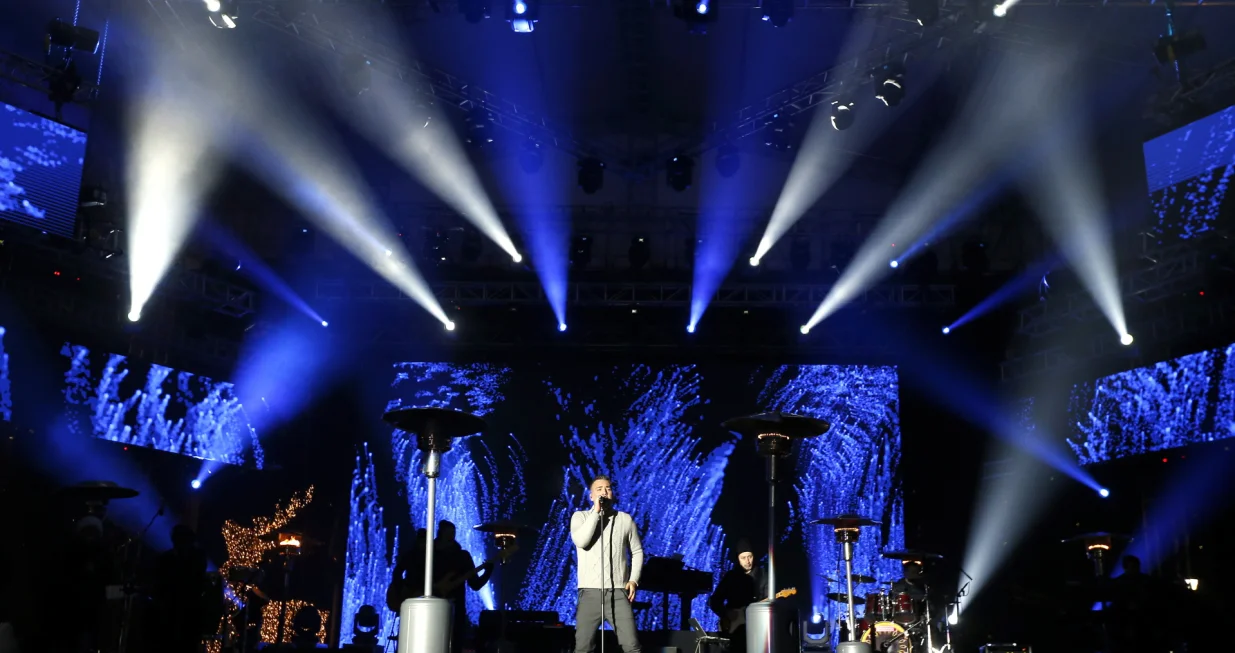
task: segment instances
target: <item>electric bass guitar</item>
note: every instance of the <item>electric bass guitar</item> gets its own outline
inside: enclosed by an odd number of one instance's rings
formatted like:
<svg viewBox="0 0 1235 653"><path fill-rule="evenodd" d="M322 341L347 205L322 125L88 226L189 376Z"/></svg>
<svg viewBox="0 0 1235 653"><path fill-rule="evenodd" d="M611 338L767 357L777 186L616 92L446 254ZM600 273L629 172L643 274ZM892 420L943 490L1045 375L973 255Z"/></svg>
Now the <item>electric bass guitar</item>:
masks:
<svg viewBox="0 0 1235 653"><path fill-rule="evenodd" d="M439 579L433 586L433 595L440 597L446 596L460 586L485 570L508 561L511 556L518 551L518 545L514 544L506 548L498 551L498 555L467 572L458 574L450 573ZM421 595L422 587L411 587L406 579L396 577L392 579L386 594L387 607L393 612L398 613L400 606L405 599Z"/></svg>
<svg viewBox="0 0 1235 653"><path fill-rule="evenodd" d="M720 626L721 632L731 633L734 629L745 624L745 614L746 606L739 608L735 608L727 610L725 615L720 618ZM774 596L775 599L781 599L790 597L797 594L796 588L789 588L777 592ZM764 599L758 602L768 602L768 599Z"/></svg>

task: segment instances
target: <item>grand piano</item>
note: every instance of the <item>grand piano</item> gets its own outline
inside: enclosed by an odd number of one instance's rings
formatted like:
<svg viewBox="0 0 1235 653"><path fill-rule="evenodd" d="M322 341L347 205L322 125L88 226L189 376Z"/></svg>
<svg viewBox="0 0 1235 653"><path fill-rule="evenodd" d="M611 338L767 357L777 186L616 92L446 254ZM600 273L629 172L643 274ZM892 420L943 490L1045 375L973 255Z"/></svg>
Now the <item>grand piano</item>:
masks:
<svg viewBox="0 0 1235 653"><path fill-rule="evenodd" d="M696 596L710 593L713 588L713 573L686 567L679 554L672 557L650 557L645 560L640 577L639 590L662 594L663 623L668 628L669 620L669 606L668 595L675 594L681 598L680 630L690 630L691 603Z"/></svg>

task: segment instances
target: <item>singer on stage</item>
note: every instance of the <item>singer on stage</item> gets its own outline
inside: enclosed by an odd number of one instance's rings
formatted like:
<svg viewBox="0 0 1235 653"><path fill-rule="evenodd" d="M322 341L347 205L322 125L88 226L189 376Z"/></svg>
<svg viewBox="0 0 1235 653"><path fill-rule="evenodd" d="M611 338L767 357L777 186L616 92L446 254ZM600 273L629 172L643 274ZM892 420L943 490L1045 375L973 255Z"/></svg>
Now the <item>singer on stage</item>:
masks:
<svg viewBox="0 0 1235 653"><path fill-rule="evenodd" d="M589 485L589 497L592 503L591 509L574 513L571 520L571 536L576 546L578 562L578 600L576 614L576 653L593 653L595 642L595 635L603 620L609 621L616 632L619 643L624 653L640 653L631 603L634 599L643 561L643 550L635 523L629 514L615 509L615 492L611 480L605 476L596 476Z"/></svg>

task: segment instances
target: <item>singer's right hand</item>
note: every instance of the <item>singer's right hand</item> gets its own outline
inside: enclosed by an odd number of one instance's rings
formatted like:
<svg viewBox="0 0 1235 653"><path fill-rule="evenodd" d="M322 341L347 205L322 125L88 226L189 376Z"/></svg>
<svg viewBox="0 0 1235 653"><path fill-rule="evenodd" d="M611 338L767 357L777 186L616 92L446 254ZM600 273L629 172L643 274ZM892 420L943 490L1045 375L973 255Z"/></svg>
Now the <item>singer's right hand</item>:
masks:
<svg viewBox="0 0 1235 653"><path fill-rule="evenodd" d="M601 500L601 496L596 496L593 500L593 512L602 512Z"/></svg>

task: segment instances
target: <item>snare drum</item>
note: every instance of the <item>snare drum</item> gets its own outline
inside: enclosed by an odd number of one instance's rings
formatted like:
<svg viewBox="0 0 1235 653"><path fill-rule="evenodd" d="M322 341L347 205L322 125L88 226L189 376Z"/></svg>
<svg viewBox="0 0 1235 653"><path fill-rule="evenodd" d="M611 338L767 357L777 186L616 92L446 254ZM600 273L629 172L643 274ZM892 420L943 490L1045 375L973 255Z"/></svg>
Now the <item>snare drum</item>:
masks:
<svg viewBox="0 0 1235 653"><path fill-rule="evenodd" d="M862 642L871 644L874 651L886 651L890 653L914 653L913 645L910 637L903 625L893 622L885 621L876 623L862 635Z"/></svg>

